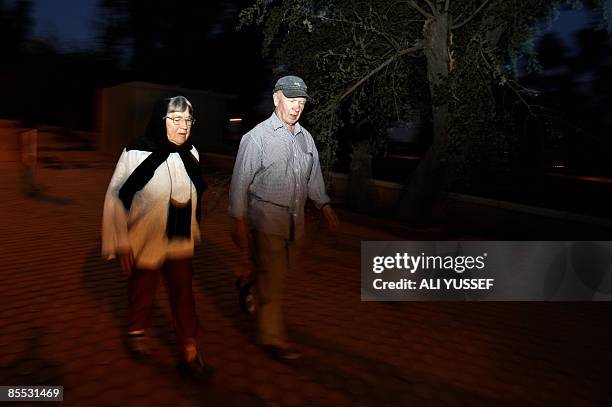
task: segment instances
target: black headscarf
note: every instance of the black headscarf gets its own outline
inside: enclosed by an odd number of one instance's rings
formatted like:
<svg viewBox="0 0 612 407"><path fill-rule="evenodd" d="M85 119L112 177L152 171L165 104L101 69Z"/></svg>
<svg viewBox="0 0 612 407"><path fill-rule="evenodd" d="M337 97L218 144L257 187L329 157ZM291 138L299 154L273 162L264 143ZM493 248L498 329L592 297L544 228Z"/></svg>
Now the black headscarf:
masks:
<svg viewBox="0 0 612 407"><path fill-rule="evenodd" d="M164 118L167 114L170 98L162 98L155 103L151 117L143 136L129 143L126 147L127 151L133 150L148 151L152 152L132 173L119 191L119 196L125 208L129 211L135 193L139 191L150 181L159 165L165 162L170 153L179 153L181 159L188 174L196 189L198 199L196 212L198 223L200 219L200 196L207 189L207 185L202 176L201 164L191 153L192 143L188 140L180 146L173 143L168 140L165 122Z"/></svg>

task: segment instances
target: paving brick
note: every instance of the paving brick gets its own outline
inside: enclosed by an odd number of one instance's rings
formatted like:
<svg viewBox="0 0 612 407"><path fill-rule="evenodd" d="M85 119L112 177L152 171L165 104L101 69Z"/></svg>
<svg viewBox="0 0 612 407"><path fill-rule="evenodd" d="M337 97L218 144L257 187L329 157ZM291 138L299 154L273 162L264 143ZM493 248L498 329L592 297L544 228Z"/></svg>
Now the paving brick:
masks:
<svg viewBox="0 0 612 407"><path fill-rule="evenodd" d="M218 369L214 382L204 385L179 380L175 367L177 352L165 287L160 286L151 339L153 360L143 363L132 361L124 348L122 332L126 306L126 279L115 263L99 259L100 212L105 191L114 164L99 159L94 152L71 152L55 163L57 168L41 167L36 177L46 186L46 196L36 200L20 196L16 165L0 162L0 213L3 232L0 236L0 311L0 384L51 383L65 386L66 405L162 405L319 406L574 405L581 406L612 405L607 371L612 363L610 323L612 305L599 303L361 303L360 298L359 248L361 240L440 240L457 237L443 228L410 228L388 220L371 218L345 211L338 211L344 223L339 233L331 236L314 215L309 226L308 255L300 263L300 271L291 275L285 298L289 333L302 349L305 357L297 364L287 365L270 360L254 343L256 328L253 319L239 311L234 277L251 268L247 256L235 249L229 237L226 186L213 177L207 199L215 198L216 204L208 206L202 226L204 245L196 251L194 289L201 327L200 338L206 359Z"/></svg>

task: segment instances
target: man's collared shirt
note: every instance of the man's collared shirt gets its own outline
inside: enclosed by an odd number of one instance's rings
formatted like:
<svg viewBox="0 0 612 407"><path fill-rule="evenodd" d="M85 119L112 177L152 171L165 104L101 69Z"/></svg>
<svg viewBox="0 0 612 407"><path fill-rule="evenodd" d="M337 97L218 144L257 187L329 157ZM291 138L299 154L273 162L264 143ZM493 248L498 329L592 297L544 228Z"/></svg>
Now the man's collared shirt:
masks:
<svg viewBox="0 0 612 407"><path fill-rule="evenodd" d="M307 198L313 200L318 209L331 200L326 193L317 150L313 139L309 132L297 123L294 127L294 134L291 134L274 112L267 120L263 121L242 137L233 172L230 191L229 215L236 218L247 216L250 228L270 234L279 235L288 239L304 235L304 206Z"/></svg>

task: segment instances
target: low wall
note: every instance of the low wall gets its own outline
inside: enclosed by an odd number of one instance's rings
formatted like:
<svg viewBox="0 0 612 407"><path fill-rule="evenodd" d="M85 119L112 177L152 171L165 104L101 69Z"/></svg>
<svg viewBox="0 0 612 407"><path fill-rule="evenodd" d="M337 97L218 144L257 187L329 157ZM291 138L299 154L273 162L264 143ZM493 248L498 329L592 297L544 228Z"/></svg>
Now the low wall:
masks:
<svg viewBox="0 0 612 407"><path fill-rule="evenodd" d="M14 127L0 127L0 162L13 162L20 161L27 165L30 164L30 161L35 160L37 149L37 134L36 130L26 128Z"/></svg>
<svg viewBox="0 0 612 407"><path fill-rule="evenodd" d="M235 157L227 155L207 152L202 153L202 162L205 168L210 167L219 168L231 173L232 172L235 160Z"/></svg>
<svg viewBox="0 0 612 407"><path fill-rule="evenodd" d="M396 209L401 195L402 185L397 183L383 181L371 178L365 178L357 180L352 180L348 174L336 173L332 173L329 188L329 193L332 199L333 203L346 205L348 207L355 210L371 213L381 213L389 215L393 214Z"/></svg>
<svg viewBox="0 0 612 407"><path fill-rule="evenodd" d="M20 148L18 134L19 136L19 130L14 128L0 128L0 161L17 161L19 158L19 152Z"/></svg>
<svg viewBox="0 0 612 407"><path fill-rule="evenodd" d="M482 231L488 234L495 233L508 237L514 236L519 240L533 236L535 240L555 240L571 237L573 241L579 236L589 239L602 238L608 241L612 231L612 219L591 216L566 211L562 211L455 193L448 193L445 214L448 223L465 230ZM401 196L403 185L369 178L353 181L348 174L332 173L328 182L328 192L334 204L342 205L355 210L387 217L395 217ZM234 161L234 157L220 154L204 153L205 164L231 171Z"/></svg>
<svg viewBox="0 0 612 407"><path fill-rule="evenodd" d="M18 127L20 127L21 123L21 121L20 120L6 119L0 119L0 128L13 127L13 128Z"/></svg>
<svg viewBox="0 0 612 407"><path fill-rule="evenodd" d="M201 151L222 144L224 127L227 119L226 108L228 101L235 99L235 96L206 91L167 86L143 82L130 82L101 89L98 94L98 125L97 131L100 136L97 141L97 148L101 151L110 155L118 156L127 142L142 135L150 118L153 105L160 97L166 97L182 95L188 98L194 106L197 123L192 129L190 141Z"/></svg>
<svg viewBox="0 0 612 407"><path fill-rule="evenodd" d="M579 236L589 239L602 238L609 241L612 230L612 219L597 217L576 213L514 203L455 193L448 193L447 198L445 216L446 221L463 229L503 235L509 237L540 237L554 240L570 237L574 240ZM364 179L357 185L352 186L349 175L333 173L331 178L330 193L334 203L345 205L349 208L373 214L392 216L396 214L403 187L401 184L371 179Z"/></svg>
<svg viewBox="0 0 612 407"><path fill-rule="evenodd" d="M536 240L609 240L612 232L612 219L591 216L583 214L526 205L454 193L448 193L447 217L448 221L464 229L490 231L504 235L511 239L525 237L532 237Z"/></svg>

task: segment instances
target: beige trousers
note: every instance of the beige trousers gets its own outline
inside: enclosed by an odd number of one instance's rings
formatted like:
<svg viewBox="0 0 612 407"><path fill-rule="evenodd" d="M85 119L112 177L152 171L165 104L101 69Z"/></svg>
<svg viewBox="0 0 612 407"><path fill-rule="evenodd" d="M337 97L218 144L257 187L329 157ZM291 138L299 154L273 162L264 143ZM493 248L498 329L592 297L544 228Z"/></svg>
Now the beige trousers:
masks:
<svg viewBox="0 0 612 407"><path fill-rule="evenodd" d="M257 231L253 231L253 247L252 256L255 269L255 292L258 326L258 343L269 345L285 345L287 341L282 306L285 280L296 264L302 246L299 241L290 241L280 236L267 234Z"/></svg>

